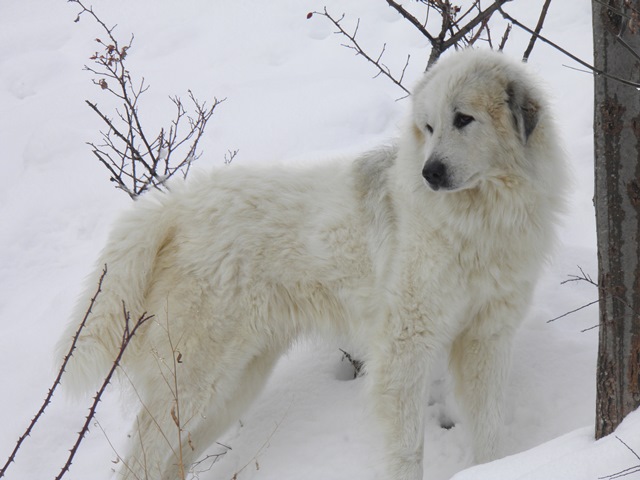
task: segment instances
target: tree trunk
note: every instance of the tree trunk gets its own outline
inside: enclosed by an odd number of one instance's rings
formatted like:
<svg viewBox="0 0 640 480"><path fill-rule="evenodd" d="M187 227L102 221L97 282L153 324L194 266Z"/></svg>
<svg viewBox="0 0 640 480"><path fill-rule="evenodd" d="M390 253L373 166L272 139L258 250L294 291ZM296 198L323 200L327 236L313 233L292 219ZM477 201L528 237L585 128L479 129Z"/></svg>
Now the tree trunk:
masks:
<svg viewBox="0 0 640 480"><path fill-rule="evenodd" d="M596 439L612 433L625 416L640 405L640 151L640 90L601 75L595 75L594 133L595 149L595 195L599 272L600 328L597 378ZM616 76L640 82L640 62L637 56L640 51L640 0L592 0L595 68Z"/></svg>

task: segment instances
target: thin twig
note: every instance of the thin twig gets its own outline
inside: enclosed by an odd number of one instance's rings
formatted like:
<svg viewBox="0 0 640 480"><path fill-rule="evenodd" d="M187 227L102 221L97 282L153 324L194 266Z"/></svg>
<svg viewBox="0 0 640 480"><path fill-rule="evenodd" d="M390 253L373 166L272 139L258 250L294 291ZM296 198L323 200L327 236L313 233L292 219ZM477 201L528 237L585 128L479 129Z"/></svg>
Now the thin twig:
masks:
<svg viewBox="0 0 640 480"><path fill-rule="evenodd" d="M195 478L199 478L199 474L209 471L213 466L216 463L232 449L231 447L218 442L215 443L226 449L220 453L210 454L207 455L201 459L193 463L190 469L190 474L194 476ZM198 468L204 463L210 461L211 459L211 463L205 468Z"/></svg>
<svg viewBox="0 0 640 480"><path fill-rule="evenodd" d="M600 292L600 298L571 311L552 319L548 320L547 323L549 323L574 313L599 302L603 299L610 298L621 303L625 307L631 311L631 313L620 316L610 320L609 321L613 322L628 316L640 316L640 312L635 311L633 307L627 303L624 299L617 295L608 293L609 292ZM599 284L593 280L591 276L584 271L582 267L578 266L581 275L569 275L568 279L561 282L562 285L572 282L585 282L597 288L600 288ZM581 333L600 327L600 325L594 325L594 326L583 329Z"/></svg>
<svg viewBox="0 0 640 480"><path fill-rule="evenodd" d="M64 358L57 375L42 405L37 413L30 423L25 432L20 436L14 449L9 456L7 461L0 471L0 479L4 476L6 471L11 463L14 462L17 453L26 438L30 436L31 432L49 404L50 404L55 391L60 384L62 376L65 372L66 367L75 349L80 334L84 328L88 318L91 313L96 300L102 289L103 281L107 273L107 266L105 265L99 279L97 288L95 293L91 299L89 305L81 322L73 337L71 346Z"/></svg>
<svg viewBox="0 0 640 480"><path fill-rule="evenodd" d="M410 94L409 90L403 86L401 82L391 75L391 73L380 64L379 61L382 54L375 60L365 52L356 40L356 36L360 21L359 18L353 34L349 34L342 26L340 23L344 18L344 14L339 20L330 15L325 7L323 12L312 12L315 14L323 16L330 20L333 25L338 29L338 33L344 35L350 41L352 45L343 45L346 47L355 50L357 55L361 55L368 61L376 66L379 71L378 75L382 74L389 78L390 80L404 91L408 95Z"/></svg>
<svg viewBox="0 0 640 480"><path fill-rule="evenodd" d="M235 158L239 152L239 148L234 150L228 150L227 154L224 155L224 163L227 165L231 163Z"/></svg>
<svg viewBox="0 0 640 480"><path fill-rule="evenodd" d="M136 152L133 154L136 158L136 160L143 164L146 169L150 171L153 170L150 164L146 163L142 155L139 153L137 148L132 141L119 131L115 126L111 120L98 109L97 104L91 102L85 99L85 103L109 126L109 131L114 133L117 137L121 139L132 152Z"/></svg>
<svg viewBox="0 0 640 480"><path fill-rule="evenodd" d="M593 280L591 276L586 273L585 272L582 267L581 268L578 264L578 268L580 271L581 275L569 275L569 279L565 280L560 283L563 285L570 282L580 281L584 281L594 286L598 287L598 284Z"/></svg>
<svg viewBox="0 0 640 480"><path fill-rule="evenodd" d="M116 460L111 463L122 463L126 465L125 461L117 451L105 429L97 418L94 418L94 425L98 427L102 433L108 444L113 452L116 456Z"/></svg>
<svg viewBox="0 0 640 480"><path fill-rule="evenodd" d="M599 300L595 300L575 309L558 316L547 321L546 323L550 323L564 317L577 312L592 305L599 303Z"/></svg>
<svg viewBox="0 0 640 480"><path fill-rule="evenodd" d="M632 467L627 468L615 473L601 477L598 477L599 480L614 480L635 473L640 472L640 464ZM621 443L640 461L640 455L633 450L630 446L619 437L615 434L615 438Z"/></svg>
<svg viewBox="0 0 640 480"><path fill-rule="evenodd" d="M631 81L608 73L602 70L596 68L588 63L577 57L558 45L541 35L536 35L535 32L527 27L500 8L499 11L503 17L508 20L513 24L533 35L535 35L541 40L588 69L596 75L601 75L605 77L635 88L640 88L640 83Z"/></svg>
<svg viewBox="0 0 640 480"><path fill-rule="evenodd" d="M346 360L350 362L350 363L354 369L354 374L353 378L355 379L361 375L364 364L362 361L355 358L350 354L343 349L339 349L343 355L342 360Z"/></svg>
<svg viewBox="0 0 640 480"><path fill-rule="evenodd" d="M634 50L634 48L629 45L621 36L619 33L616 37L616 39L627 51L629 53L637 60L635 61L640 61L640 54Z"/></svg>
<svg viewBox="0 0 640 480"><path fill-rule="evenodd" d="M287 416L293 402L293 400L289 405L279 421L275 423L274 428L255 454L247 463L234 473L232 480L237 480L239 474L249 466L253 461L257 462L257 458L268 445L271 440L279 428L283 420Z"/></svg>
<svg viewBox="0 0 640 480"><path fill-rule="evenodd" d="M154 316L148 316L146 312L141 315L132 328L130 328L130 316L123 304L125 323L120 349L113 363L100 388L97 392L89 409L89 412L75 442L65 463L55 480L61 480L68 471L83 439L88 431L91 423L96 413L98 404L100 401L115 372L118 368L121 360L131 340L139 328L148 320Z"/></svg>
<svg viewBox="0 0 640 480"><path fill-rule="evenodd" d="M396 2L392 0L386 0L389 6L395 9L400 15L411 23L423 35L433 44L437 39L431 34L428 31L421 22L410 13L401 5Z"/></svg>
<svg viewBox="0 0 640 480"><path fill-rule="evenodd" d="M498 51L503 51L512 29L512 24L508 24L506 28L500 43L499 46Z"/></svg>
<svg viewBox="0 0 640 480"><path fill-rule="evenodd" d="M633 450L630 446L619 437L616 434L615 438L625 446L640 462L640 455Z"/></svg>
<svg viewBox="0 0 640 480"><path fill-rule="evenodd" d="M561 286L571 282L585 282L590 284L596 287L598 287L597 283L593 281L592 277L586 273L582 267L578 265L577 267L580 271L580 275L568 275L568 279L560 282ZM594 304L599 303L599 299L565 313L557 317L547 320L547 323L550 323L564 317L579 311L590 306ZM596 327L591 327L582 331L582 332L587 331Z"/></svg>
<svg viewBox="0 0 640 480"><path fill-rule="evenodd" d="M493 4L480 13L470 21L453 36L444 43L444 51L451 46L457 44L459 40L469 33L474 28L479 24L489 19L496 10L500 10L503 4L512 0L496 0Z"/></svg>
<svg viewBox="0 0 640 480"><path fill-rule="evenodd" d="M588 327L584 329L580 330L580 333L585 333L585 332L599 328L599 326L601 325L597 324L590 327Z"/></svg>
<svg viewBox="0 0 640 480"><path fill-rule="evenodd" d="M480 0L474 1L471 5L462 15L458 16L462 8L452 4L449 0L418 0L426 6L426 19L424 23L419 20L396 0L385 0L389 6L395 10L418 30L431 44L431 50L427 64L427 69L437 60L444 51L451 47L457 47L461 45L471 45L478 41L485 32L487 37L481 39L491 43L491 36L488 23L490 18L499 8L510 0L496 0L483 11ZM409 95L410 91L401 84L410 59L408 55L399 80L393 76L387 66L382 63L382 57L386 49L386 43L382 48L381 52L375 59L366 53L356 40L356 36L360 25L359 18L353 33L349 34L341 25L344 15L339 18L335 18L329 14L325 6L324 12L311 12L307 18L317 14L328 18L339 31L335 32L343 35L349 40L349 44L342 44L346 47L355 50L357 55L360 55L379 69L374 78L382 75L386 76ZM441 27L438 35L431 33L426 26L429 19L429 14L432 8L441 16ZM509 27L502 38L501 48L503 48L508 38ZM478 13L462 26L462 20L471 15L473 11Z"/></svg>
<svg viewBox="0 0 640 480"><path fill-rule="evenodd" d="M143 400L142 396L138 390L135 386L133 380L128 374L126 370L122 368L121 371L124 375L128 381L134 393L140 402L143 408L148 415L151 420L158 430L158 431L172 451L173 454L177 456L175 451L171 442L157 420L151 412L147 405ZM138 431L142 449L144 452L144 447L142 444L142 439L140 435L141 431L138 421ZM146 463L146 454L144 457Z"/></svg>

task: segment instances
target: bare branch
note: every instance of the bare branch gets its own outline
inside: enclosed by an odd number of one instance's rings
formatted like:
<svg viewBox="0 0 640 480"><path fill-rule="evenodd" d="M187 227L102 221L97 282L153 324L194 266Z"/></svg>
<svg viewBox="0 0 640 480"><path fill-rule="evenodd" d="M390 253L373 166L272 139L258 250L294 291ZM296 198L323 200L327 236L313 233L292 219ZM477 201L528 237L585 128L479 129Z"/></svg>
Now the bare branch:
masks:
<svg viewBox="0 0 640 480"><path fill-rule="evenodd" d="M277 423L276 421L273 429L262 445L260 447L255 454L246 464L236 471L231 480L237 480L240 473L244 470L251 464L255 461L257 464L257 459L262 452L266 449L280 426L285 417L287 416L292 404L290 403L280 420Z"/></svg>
<svg viewBox="0 0 640 480"><path fill-rule="evenodd" d="M427 31L423 24L410 13L406 9L396 2L392 0L386 0L389 5L393 8L412 24L414 25L416 29L426 37L432 44L436 42L436 38L431 34Z"/></svg>
<svg viewBox="0 0 640 480"><path fill-rule="evenodd" d="M93 419L96 413L98 404L100 401L115 372L118 368L121 360L131 340L141 326L154 316L143 313L131 328L130 322L130 316L123 303L123 312L125 319L125 327L123 333L119 351L111 367L100 388L97 392L90 408L84 424L79 433L76 441L72 448L65 464L58 475L54 480L61 480L68 471L83 439L86 434Z"/></svg>
<svg viewBox="0 0 640 480"><path fill-rule="evenodd" d="M323 12L312 12L315 14L320 15L330 20L333 25L339 30L336 33L344 35L350 41L351 45L343 45L346 47L355 50L357 55L361 55L368 61L373 64L378 68L379 72L376 76L383 74L404 91L408 95L410 94L409 90L402 85L401 81L396 79L385 66L380 63L380 60L384 51L379 55L377 60L375 60L364 51L356 40L356 36L360 21L359 18L353 34L349 34L342 26L340 23L344 18L344 14L340 19L336 19L328 13L326 6ZM406 68L406 64L403 70L403 75Z"/></svg>
<svg viewBox="0 0 640 480"><path fill-rule="evenodd" d="M527 62L530 55L534 47L536 41L542 29L544 22L551 0L546 0L542 8L540 16L537 24L535 28L535 34L533 34L523 56L523 61Z"/></svg>
<svg viewBox="0 0 640 480"><path fill-rule="evenodd" d="M396 0L386 0L387 4L396 11L413 26L428 40L432 47L427 64L427 69L437 60L444 51L451 47L466 46L471 45L480 40L486 41L492 46L489 19L502 5L512 0L494 0L488 8L482 9L480 0L476 0L461 14L461 7L452 4L450 0L417 0L426 6L426 19L424 24ZM350 34L341 26L344 14L338 20L330 15L325 7L323 12L311 12L306 18L311 18L314 13L328 18L338 30L336 33L344 35L350 42L344 46L353 50L378 68L378 72L375 76L385 75L409 95L410 91L401 84L410 58L408 57L399 80L393 76L386 65L382 64L382 56L385 52L386 44L382 48L381 52L376 59L366 53L356 40L356 35L360 24L358 20L354 33ZM428 30L426 26L432 8L441 16L441 23L440 32L436 35ZM509 27L502 38L501 49L508 40ZM463 21L471 16L474 11L478 13L463 26Z"/></svg>
<svg viewBox="0 0 640 480"><path fill-rule="evenodd" d="M580 270L581 275L569 275L569 279L566 280L560 283L563 284L579 281L584 281L598 288L598 284L593 280L591 276L584 272L583 268L579 266L578 265L578 269Z"/></svg>
<svg viewBox="0 0 640 480"><path fill-rule="evenodd" d="M616 39L627 51L629 53L637 60L635 61L640 61L640 55L621 37L621 33L616 36Z"/></svg>
<svg viewBox="0 0 640 480"><path fill-rule="evenodd" d="M484 10L479 12L478 15L471 20L454 35L447 40L443 45L443 51L456 44L474 28L483 22L487 22L494 12L501 9L502 5L512 0L496 0L492 5Z"/></svg>
<svg viewBox="0 0 640 480"><path fill-rule="evenodd" d="M599 300L595 300L575 309L556 317L546 321L548 322L546 323L550 323L557 320L561 318L563 318L569 315L577 312L592 305L599 303Z"/></svg>
<svg viewBox="0 0 640 480"><path fill-rule="evenodd" d="M508 24L506 28L501 41L499 45L498 51L503 51L504 48L508 39L510 33L512 29L512 25Z"/></svg>
<svg viewBox="0 0 640 480"><path fill-rule="evenodd" d="M125 143L127 147L131 152L132 158L142 163L148 171L153 171L152 166L145 162L143 156L134 144L133 139L132 131L128 132L127 136L119 131L115 126L111 120L98 109L97 105L86 100L85 102L91 109L95 111L98 115L107 125L111 129L108 131L112 132Z"/></svg>
<svg viewBox="0 0 640 480"><path fill-rule="evenodd" d="M20 436L14 449L9 456L7 461L0 471L0 479L4 476L10 464L15 461L16 454L21 447L25 439L30 436L31 432L49 404L50 404L55 391L60 384L62 376L71 357L76 347L77 342L91 312L98 296L101 293L103 281L107 273L107 266L105 265L102 273L99 279L97 288L95 293L91 299L89 305L81 322L73 337L71 345L67 353L64 358L57 375L42 405L39 410L31 421L25 432Z"/></svg>
<svg viewBox="0 0 640 480"><path fill-rule="evenodd" d="M616 434L615 438L627 448L636 458L636 459L640 460L640 455L633 450L630 446L619 437Z"/></svg>
<svg viewBox="0 0 640 480"><path fill-rule="evenodd" d="M410 61L410 54L408 54L407 57L405 64L401 72L399 82L402 82L404 78L405 73Z"/></svg>
<svg viewBox="0 0 640 480"><path fill-rule="evenodd" d="M640 464L627 468L610 475L607 475L602 477L598 477L599 480L614 480L635 473L640 472ZM619 437L615 434L615 438L621 443L640 461L640 455L633 450L630 446Z"/></svg>
<svg viewBox="0 0 640 480"><path fill-rule="evenodd" d="M561 286L562 285L573 282L585 282L590 284L598 288L598 284L594 282L590 275L585 272L582 267L578 266L579 272L580 270L580 275L569 275L568 279L561 282ZM599 299L588 303L554 318L547 320L547 323L550 323L559 319L567 316L595 304L599 303ZM589 330L589 329L581 331L583 332Z"/></svg>
<svg viewBox="0 0 640 480"><path fill-rule="evenodd" d="M537 34L532 30L527 27L500 8L499 10L502 16L513 24L533 35L562 53L597 75L602 75L613 80L615 80L629 86L636 88L640 88L640 83L621 78L598 69L577 57L558 45L541 35Z"/></svg>
<svg viewBox="0 0 640 480"><path fill-rule="evenodd" d="M350 362L354 370L354 374L353 378L355 379L362 374L362 370L364 366L364 362L355 358L350 354L343 349L339 349L343 355L342 360L346 360Z"/></svg>
<svg viewBox="0 0 640 480"><path fill-rule="evenodd" d="M228 165L229 164L234 160L237 155L239 151L238 149L234 150L228 150L228 152L224 157L224 163Z"/></svg>
<svg viewBox="0 0 640 480"><path fill-rule="evenodd" d="M458 24L462 23L463 20L475 10L481 13L480 0L476 0L461 16L457 18L456 23Z"/></svg>

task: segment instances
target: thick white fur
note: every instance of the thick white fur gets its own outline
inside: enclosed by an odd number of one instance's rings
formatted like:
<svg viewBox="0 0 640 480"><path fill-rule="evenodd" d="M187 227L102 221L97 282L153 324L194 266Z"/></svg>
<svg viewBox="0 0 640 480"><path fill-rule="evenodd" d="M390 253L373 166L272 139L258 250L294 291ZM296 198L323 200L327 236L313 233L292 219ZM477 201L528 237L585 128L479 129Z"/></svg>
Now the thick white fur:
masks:
<svg viewBox="0 0 640 480"><path fill-rule="evenodd" d="M229 166L172 186L169 194L147 194L117 223L77 309L76 319L82 318L104 263L109 265L104 287L69 365L69 376L78 387L92 387L101 380L115 358L123 329L123 301L133 320L144 312L155 315L135 337L122 363L142 401L122 476L130 478L178 479L178 452L172 370L172 349L180 353L177 374L180 417L184 427L182 461L187 466L235 420L263 387L276 360L300 334L350 334L363 343L374 412L381 424L388 455L388 477L394 480L422 480L423 422L428 374L436 359L449 353L460 403L468 413L479 463L496 457L502 416L503 388L508 373L511 339L529 303L538 273L554 242L554 225L562 203L565 175L563 159L544 97L523 65L491 52L465 51L440 60L413 92L413 113L396 146L383 148L351 161L339 161L301 168ZM432 189L422 177L423 166L434 158L446 165L448 188ZM461 129L453 125L459 111L475 119ZM65 352L78 322L71 324L58 349Z"/></svg>

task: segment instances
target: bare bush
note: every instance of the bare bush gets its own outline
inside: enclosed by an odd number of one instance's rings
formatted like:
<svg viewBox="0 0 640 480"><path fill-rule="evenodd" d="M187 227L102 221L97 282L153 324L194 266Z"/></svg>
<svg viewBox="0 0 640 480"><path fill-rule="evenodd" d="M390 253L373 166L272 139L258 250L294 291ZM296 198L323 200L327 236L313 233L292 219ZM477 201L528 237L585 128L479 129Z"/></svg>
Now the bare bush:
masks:
<svg viewBox="0 0 640 480"><path fill-rule="evenodd" d="M131 340L141 326L153 316L145 314L140 316L135 322L131 321L129 313L123 302L123 313L125 320L125 325L119 350L110 370L105 377L101 386L94 397L89 412L73 446L70 451L66 461L60 472L55 478L59 480L67 473L83 439L87 433L90 425L96 414L97 406L101 399L115 372L119 367L120 362ZM15 462L16 455L43 415L47 407L51 402L54 394L66 370L67 365L74 352L81 333L86 325L96 300L101 292L103 281L107 273L106 264L97 284L96 291L91 300L83 318L73 336L69 350L64 357L55 379L41 407L29 424L26 430L19 438L14 449L9 456L7 461L0 471L0 479L4 476L11 463Z"/></svg>
<svg viewBox="0 0 640 480"><path fill-rule="evenodd" d="M97 16L91 7L87 7L79 0L68 0L81 8L75 22L84 14L91 16L101 27L105 37L96 39L100 49L91 56L92 65L85 65L84 69L94 74L93 83L113 96L121 104L110 117L94 102L86 101L87 105L101 118L107 128L100 132L102 139L100 143L88 142L95 156L109 171L111 181L133 199L150 189L164 189L168 179L179 173L186 177L193 162L199 158L198 146L207 125L216 108L223 100L214 99L210 106L198 100L189 89L188 93L190 108L177 96L169 97L175 108L175 114L168 127L163 127L157 134L150 134L147 127L143 124L139 110L141 97L149 88L144 79L134 80L125 62L133 45L134 35L123 45L114 35L115 26L109 27Z"/></svg>

